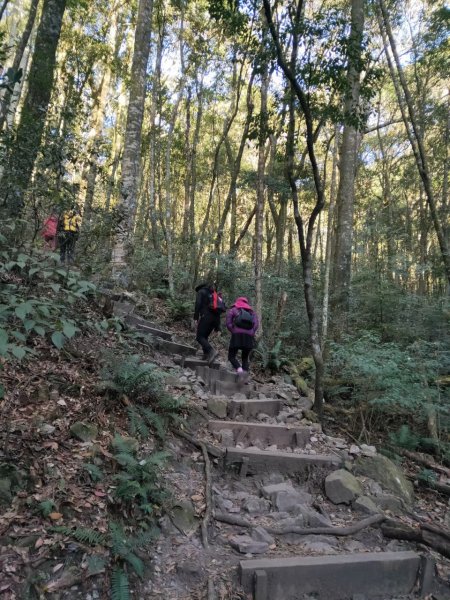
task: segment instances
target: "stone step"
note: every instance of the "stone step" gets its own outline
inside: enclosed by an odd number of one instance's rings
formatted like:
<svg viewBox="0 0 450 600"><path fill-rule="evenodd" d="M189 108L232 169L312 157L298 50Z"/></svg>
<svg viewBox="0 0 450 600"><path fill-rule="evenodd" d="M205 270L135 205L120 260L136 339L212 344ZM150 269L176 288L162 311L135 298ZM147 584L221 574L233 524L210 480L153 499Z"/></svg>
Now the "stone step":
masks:
<svg viewBox="0 0 450 600"><path fill-rule="evenodd" d="M172 340L173 338L172 333L150 326L141 324L137 324L135 327L140 331L146 333L155 337L167 340Z"/></svg>
<svg viewBox="0 0 450 600"><path fill-rule="evenodd" d="M192 356L196 354L197 349L191 346L168 340L159 339L155 337L152 346L160 351L168 354L186 356Z"/></svg>
<svg viewBox="0 0 450 600"><path fill-rule="evenodd" d="M356 553L331 556L300 557L250 560L240 562L241 583L245 592L257 600L298 600L309 594L317 600L347 600L358 597L368 600L387 600L398 596L412 593L420 577L421 557L417 553L409 551L394 552Z"/></svg>
<svg viewBox="0 0 450 600"><path fill-rule="evenodd" d="M311 427L297 426L290 426L261 423L213 420L208 423L208 428L210 432L218 432L222 430L233 430L235 443L245 440L251 444L257 440L261 441L264 445L270 445L275 444L280 447L284 447L288 446L295 447L304 447L309 441L313 431Z"/></svg>
<svg viewBox="0 0 450 600"><path fill-rule="evenodd" d="M113 308L113 314L120 317L126 317L132 314L135 308L135 305L129 302L114 301Z"/></svg>
<svg viewBox="0 0 450 600"><path fill-rule="evenodd" d="M159 327L157 323L148 320L140 316L133 314L128 314L125 320L127 324L137 327L138 326L142 326L159 329Z"/></svg>
<svg viewBox="0 0 450 600"><path fill-rule="evenodd" d="M200 366L201 367L208 367L212 369L217 369L221 366L218 362L214 362L210 364L205 360L198 358L185 358L182 365L185 368L191 369L195 371L196 367Z"/></svg>
<svg viewBox="0 0 450 600"><path fill-rule="evenodd" d="M234 383L238 383L238 377L236 373L224 369L218 368L220 369L213 368L207 364L205 365L198 365L195 369L196 373L204 380L206 384L212 386L215 382L220 381Z"/></svg>
<svg viewBox="0 0 450 600"><path fill-rule="evenodd" d="M276 416L280 411L283 404L282 400L271 398L259 398L238 400L232 398L229 400L228 411L228 416L233 419L240 413L243 417L247 419L252 417L256 417L258 414L263 413L269 416Z"/></svg>
<svg viewBox="0 0 450 600"><path fill-rule="evenodd" d="M245 449L233 448L227 448L225 458L225 466L237 465L241 465L241 475L243 467L245 470L245 474L252 474L276 470L280 472L298 473L304 471L309 467L337 468L342 465L342 461L341 457L333 455L316 455L292 453L277 451L267 451L249 448Z"/></svg>

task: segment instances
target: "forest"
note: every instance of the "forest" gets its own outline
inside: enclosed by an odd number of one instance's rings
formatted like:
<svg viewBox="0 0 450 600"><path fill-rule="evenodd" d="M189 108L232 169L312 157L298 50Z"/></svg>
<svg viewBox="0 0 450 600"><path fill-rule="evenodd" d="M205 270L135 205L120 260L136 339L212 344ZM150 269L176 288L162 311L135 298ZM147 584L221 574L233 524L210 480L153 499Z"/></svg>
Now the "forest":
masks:
<svg viewBox="0 0 450 600"><path fill-rule="evenodd" d="M116 387L86 394L140 396L140 378L155 389L159 409L149 417L149 428L168 429L180 406L166 394L159 375L144 369L135 356L143 352L140 339L130 338L120 318L103 307L103 312L83 304L104 289L133 298L151 320L175 327L191 344L195 286L214 281L229 306L238 295L250 298L261 321L251 367L262 381L278 376L312 398L311 419L359 443L400 449L437 464L450 466L450 206L449 202L450 94L449 6L442 0L153 0L2 0L0 7L0 397L4 448L0 451L0 503L11 494L2 490L17 433L9 421L20 413L23 393L51 402L57 368L85 369L83 377L105 379L105 368ZM43 239L44 223L72 208L81 217L69 262ZM113 571L114 599L129 586L125 568ZM117 551L111 563L135 568L130 548ZM43 516L62 514L53 500L39 495ZM140 500L143 513L162 499ZM83 383L71 382L80 391L77 400L83 413ZM89 473L93 481L101 480L94 460ZM21 440L20 460L31 461ZM225 353L224 334L214 342ZM427 467L422 478L438 480ZM121 354L126 375L114 361ZM117 441L116 452L127 452Z"/></svg>

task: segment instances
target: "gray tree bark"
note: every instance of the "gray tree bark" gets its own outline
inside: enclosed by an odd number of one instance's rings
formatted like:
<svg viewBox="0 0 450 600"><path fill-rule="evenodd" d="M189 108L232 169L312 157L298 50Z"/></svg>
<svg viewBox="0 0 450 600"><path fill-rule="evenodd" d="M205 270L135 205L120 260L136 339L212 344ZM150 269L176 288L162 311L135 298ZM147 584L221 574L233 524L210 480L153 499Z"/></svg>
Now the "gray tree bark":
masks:
<svg viewBox="0 0 450 600"><path fill-rule="evenodd" d="M150 50L152 19L153 0L139 0L138 12L136 25L129 97L127 120L122 161L121 194L118 210L120 221L116 235L112 256L113 270L116 275L120 274L126 264L127 256L130 251L130 243L133 237L134 225L137 203L137 194L141 173L141 144L147 77L147 66Z"/></svg>
<svg viewBox="0 0 450 600"><path fill-rule="evenodd" d="M336 240L335 253L333 260L333 280L331 300L333 309L338 313L347 313L349 309L351 276L351 267L353 240L354 192L359 141L360 137L358 129L362 129L354 121L360 119L360 80L362 65L361 58L364 24L364 0L352 0L351 7L351 26L349 44L347 80L348 91L344 107L344 116L347 120L344 125L340 154L339 169L340 175L336 202L337 214Z"/></svg>
<svg viewBox="0 0 450 600"><path fill-rule="evenodd" d="M36 17L39 0L31 0L27 21L19 43L17 47L11 67L14 72L17 72L21 66L25 51L33 29ZM11 104L12 97L15 92L14 88L18 85L12 87L12 91L6 89L1 101L0 110L0 130L3 129Z"/></svg>
<svg viewBox="0 0 450 600"><path fill-rule="evenodd" d="M56 61L56 51L59 41L66 4L66 0L44 0L41 19L36 36L35 48L32 59L28 80L28 86L17 131L16 143L12 154L7 184L3 186L4 202L9 213L13 215L19 214L23 208L24 196L30 185L35 162L40 146L53 84Z"/></svg>

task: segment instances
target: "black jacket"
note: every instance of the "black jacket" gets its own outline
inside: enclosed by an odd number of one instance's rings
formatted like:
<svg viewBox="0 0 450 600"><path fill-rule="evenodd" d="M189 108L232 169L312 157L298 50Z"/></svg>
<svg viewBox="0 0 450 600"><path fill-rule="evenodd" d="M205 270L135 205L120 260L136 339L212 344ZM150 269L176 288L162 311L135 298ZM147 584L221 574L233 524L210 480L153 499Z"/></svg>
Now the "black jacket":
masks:
<svg viewBox="0 0 450 600"><path fill-rule="evenodd" d="M208 307L209 307L210 295L211 291L209 286L206 284L200 284L195 288L196 294L197 292L194 313L194 320L198 320L199 318L207 313L211 312Z"/></svg>

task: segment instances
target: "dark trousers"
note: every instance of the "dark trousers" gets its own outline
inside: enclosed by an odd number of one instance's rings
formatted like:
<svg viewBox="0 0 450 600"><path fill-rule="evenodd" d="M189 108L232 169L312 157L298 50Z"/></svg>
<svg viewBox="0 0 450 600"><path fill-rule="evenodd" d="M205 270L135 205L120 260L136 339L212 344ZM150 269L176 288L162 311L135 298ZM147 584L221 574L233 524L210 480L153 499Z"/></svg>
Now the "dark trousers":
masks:
<svg viewBox="0 0 450 600"><path fill-rule="evenodd" d="M208 340L209 335L211 334L213 330L219 330L220 326L220 315L204 314L199 320L197 328L196 340L201 346L205 355L207 355L212 351L212 347Z"/></svg>
<svg viewBox="0 0 450 600"><path fill-rule="evenodd" d="M75 245L77 238L77 232L64 231L60 239L60 257L61 263L65 263L67 258L68 264L72 264L74 259L74 253Z"/></svg>
<svg viewBox="0 0 450 600"><path fill-rule="evenodd" d="M236 370L241 366L239 362L236 357L239 350L243 351L242 352L242 367L244 371L249 371L249 356L252 348L245 348L231 347L230 345L228 353L228 360Z"/></svg>

